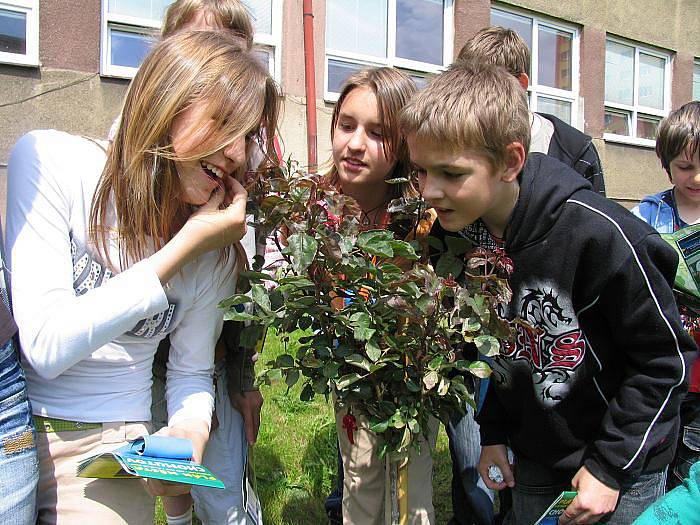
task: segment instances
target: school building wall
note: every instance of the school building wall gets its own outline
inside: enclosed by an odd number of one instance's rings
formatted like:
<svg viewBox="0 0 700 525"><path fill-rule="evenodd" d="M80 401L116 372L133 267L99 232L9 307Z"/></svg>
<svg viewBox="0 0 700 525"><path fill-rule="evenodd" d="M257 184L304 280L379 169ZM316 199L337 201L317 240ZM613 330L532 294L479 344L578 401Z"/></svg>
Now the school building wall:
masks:
<svg viewBox="0 0 700 525"><path fill-rule="evenodd" d="M629 206L644 195L665 188L669 183L650 147L624 144L603 139L606 35L613 35L668 52L672 57L671 108L675 108L691 99L693 66L700 56L700 2L696 0L534 0L505 1L493 3L488 0L446 0L453 5L451 34L452 57L476 31L489 24L492 5L513 8L574 26L580 31L579 102L582 117L578 125L594 139L603 162L609 196ZM32 129L53 128L94 137L104 137L118 112L129 81L100 75L101 2L97 0L41 0L39 10L39 66L0 65L0 209L4 217L6 169L10 148L22 134ZM275 0L280 2L282 22L276 57L279 62L278 79L284 93L284 109L279 129L285 153L306 163L306 139L302 0ZM330 156L329 129L333 103L324 99L326 2L318 0L314 3L314 23L318 144L318 159L321 163Z"/></svg>

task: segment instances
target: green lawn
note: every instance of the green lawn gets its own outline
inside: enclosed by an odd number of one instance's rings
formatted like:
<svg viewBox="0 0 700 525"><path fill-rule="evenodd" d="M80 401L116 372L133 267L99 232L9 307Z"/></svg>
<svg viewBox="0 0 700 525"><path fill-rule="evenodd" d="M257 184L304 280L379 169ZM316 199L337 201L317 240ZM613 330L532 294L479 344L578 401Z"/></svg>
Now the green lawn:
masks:
<svg viewBox="0 0 700 525"><path fill-rule="evenodd" d="M305 525L326 523L323 503L335 482L336 458L336 440L331 403L320 397L311 402L300 402L298 385L289 392L283 383L270 387L263 387L262 392L265 399L259 438L253 452L260 500L262 504L265 525ZM434 460L433 491L438 525L446 524L451 514L450 485L451 475L449 453L446 435L441 427ZM262 356L263 363L274 358L284 350L277 338L269 337ZM159 506L155 523L164 524L165 520Z"/></svg>

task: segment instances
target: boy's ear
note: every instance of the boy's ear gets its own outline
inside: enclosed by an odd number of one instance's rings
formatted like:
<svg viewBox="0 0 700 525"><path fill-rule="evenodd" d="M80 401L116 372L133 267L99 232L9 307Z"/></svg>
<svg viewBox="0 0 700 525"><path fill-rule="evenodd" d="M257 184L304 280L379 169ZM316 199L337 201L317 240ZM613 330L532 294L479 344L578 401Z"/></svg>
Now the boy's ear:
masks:
<svg viewBox="0 0 700 525"><path fill-rule="evenodd" d="M529 86L529 78L527 74L523 72L518 75L517 74L517 79L523 89L526 90Z"/></svg>
<svg viewBox="0 0 700 525"><path fill-rule="evenodd" d="M523 145L519 142L511 142L506 148L506 164L504 172L502 174L501 179L505 182L511 182L515 181L522 170L526 159L526 154Z"/></svg>

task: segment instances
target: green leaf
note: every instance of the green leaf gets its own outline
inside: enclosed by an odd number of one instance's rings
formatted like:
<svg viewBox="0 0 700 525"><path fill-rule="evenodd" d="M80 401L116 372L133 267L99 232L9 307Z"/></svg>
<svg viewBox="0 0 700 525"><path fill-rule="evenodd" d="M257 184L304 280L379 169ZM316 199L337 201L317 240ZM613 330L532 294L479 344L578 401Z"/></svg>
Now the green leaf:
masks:
<svg viewBox="0 0 700 525"><path fill-rule="evenodd" d="M463 269L463 262L450 252L446 252L440 257L435 267L435 271L439 277L445 277L451 276L455 277L459 276Z"/></svg>
<svg viewBox="0 0 700 525"><path fill-rule="evenodd" d="M255 315L245 312L241 312L229 310L230 311L225 312L223 317L225 321L237 321L241 322L246 321L252 321L259 322L261 321L259 317Z"/></svg>
<svg viewBox="0 0 700 525"><path fill-rule="evenodd" d="M313 319L309 316L307 315L303 315L305 316L300 317L297 323L298 328L302 330L306 330L311 327L313 323Z"/></svg>
<svg viewBox="0 0 700 525"><path fill-rule="evenodd" d="M317 252L318 244L315 238L305 233L299 233L289 236L287 240L288 244L283 252L290 255L292 259L292 267L297 273L301 273L309 267L313 261Z"/></svg>
<svg viewBox="0 0 700 525"><path fill-rule="evenodd" d="M324 394L328 392L328 378L324 377L320 377L314 381L313 386L313 391L318 394Z"/></svg>
<svg viewBox="0 0 700 525"><path fill-rule="evenodd" d="M478 318L474 317L469 317L463 321L462 332L475 332L481 328L481 324Z"/></svg>
<svg viewBox="0 0 700 525"><path fill-rule="evenodd" d="M323 376L327 378L335 378L338 374L339 369L341 368L341 364L336 362L330 362L326 363L323 368Z"/></svg>
<svg viewBox="0 0 700 525"><path fill-rule="evenodd" d="M365 345L365 350L368 357L372 362L376 362L381 356L381 350L374 340L368 340Z"/></svg>
<svg viewBox="0 0 700 525"><path fill-rule="evenodd" d="M276 279L267 273L247 270L241 270L238 275L249 279L258 280L276 281Z"/></svg>
<svg viewBox="0 0 700 525"><path fill-rule="evenodd" d="M390 243L394 253L394 256L401 257L410 260L416 260L419 258L414 249L409 243L404 241L398 240L394 240Z"/></svg>
<svg viewBox="0 0 700 525"><path fill-rule="evenodd" d="M370 255L374 255L380 257L389 258L394 256L394 252L392 248L392 241L394 241L393 232L386 230L370 230L360 234L357 239L357 246Z"/></svg>
<svg viewBox="0 0 700 525"><path fill-rule="evenodd" d="M273 368L266 371L266 377L272 382L276 382L281 380L282 378L282 371L277 368Z"/></svg>
<svg viewBox="0 0 700 525"><path fill-rule="evenodd" d="M245 294L237 294L221 301L218 306L219 308L223 309L227 309L233 306L246 303L250 303L252 301L251 297Z"/></svg>
<svg viewBox="0 0 700 525"><path fill-rule="evenodd" d="M365 312L356 312L350 316L350 323L353 328L353 336L359 341L365 341L370 339L375 334L376 330L372 328L368 328L371 322L371 317Z"/></svg>
<svg viewBox="0 0 700 525"><path fill-rule="evenodd" d="M370 425L370 430L378 434L384 433L388 428L389 426L389 420L384 420L376 422Z"/></svg>
<svg viewBox="0 0 700 525"><path fill-rule="evenodd" d="M499 353L500 345L499 341L495 337L488 335L480 335L474 338L474 342L479 352L483 355L489 357L493 357Z"/></svg>
<svg viewBox="0 0 700 525"><path fill-rule="evenodd" d="M300 372L297 370L289 370L286 376L285 381L286 384L288 388L292 387L297 383L300 376Z"/></svg>
<svg viewBox="0 0 700 525"><path fill-rule="evenodd" d="M427 390L431 390L438 384L439 380L439 375L437 371L431 370L423 377L423 382Z"/></svg>
<svg viewBox="0 0 700 525"><path fill-rule="evenodd" d="M420 433L421 429L420 425L416 419L412 418L408 420L408 427L411 432L411 433L416 434Z"/></svg>
<svg viewBox="0 0 700 525"><path fill-rule="evenodd" d="M444 377L441 377L439 385L437 391L439 396L445 396L448 392L450 384L450 380Z"/></svg>
<svg viewBox="0 0 700 525"><path fill-rule="evenodd" d="M455 255L462 255L472 248L472 243L466 239L462 237L450 236L449 235L444 238L448 251Z"/></svg>
<svg viewBox="0 0 700 525"><path fill-rule="evenodd" d="M294 359L291 355L287 354L280 354L275 361L276 367L281 368L290 368L294 367Z"/></svg>
<svg viewBox="0 0 700 525"><path fill-rule="evenodd" d="M291 285L298 288L314 288L314 283L307 278L299 276L288 276L279 279L278 282L281 285Z"/></svg>
<svg viewBox="0 0 700 525"><path fill-rule="evenodd" d="M491 369L489 365L482 361L476 361L469 364L469 372L473 375L479 378L485 378L489 377L491 373Z"/></svg>
<svg viewBox="0 0 700 525"><path fill-rule="evenodd" d="M434 370L436 371L440 369L440 368L443 364L445 360L445 358L444 357L439 355L435 357L429 362L428 367L429 370Z"/></svg>
<svg viewBox="0 0 700 525"><path fill-rule="evenodd" d="M314 390L311 384L307 383L305 385L300 393L300 398L301 400L306 402L310 401L314 398L315 394Z"/></svg>
<svg viewBox="0 0 700 525"><path fill-rule="evenodd" d="M359 354L355 353L346 357L345 360L348 364L358 367L367 371L371 370L370 369L370 364L366 358Z"/></svg>
<svg viewBox="0 0 700 525"><path fill-rule="evenodd" d="M445 248L443 241L433 236L428 236L427 239L428 245L435 250L439 252L443 252Z"/></svg>
<svg viewBox="0 0 700 525"><path fill-rule="evenodd" d="M342 376L337 380L335 382L336 386L339 390L343 390L347 388L358 381L362 379L361 375L357 373L351 373Z"/></svg>
<svg viewBox="0 0 700 525"><path fill-rule="evenodd" d="M269 295L267 290L262 285L258 284L253 284L251 290L251 295L254 302L266 313L271 313L271 305Z"/></svg>
<svg viewBox="0 0 700 525"><path fill-rule="evenodd" d="M421 389L420 386L411 379L406 380L406 386L409 391L415 393L420 392Z"/></svg>

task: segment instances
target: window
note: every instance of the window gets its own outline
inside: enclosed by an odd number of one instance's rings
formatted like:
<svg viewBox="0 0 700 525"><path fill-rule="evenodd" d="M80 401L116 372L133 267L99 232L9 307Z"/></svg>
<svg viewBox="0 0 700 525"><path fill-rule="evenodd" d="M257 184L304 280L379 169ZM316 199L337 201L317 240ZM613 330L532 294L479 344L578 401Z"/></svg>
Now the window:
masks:
<svg viewBox="0 0 700 525"><path fill-rule="evenodd" d="M606 42L605 69L605 107L604 138L641 145L654 146L657 126L662 118L668 113L670 100L670 58L668 54L638 46L618 39L608 38Z"/></svg>
<svg viewBox="0 0 700 525"><path fill-rule="evenodd" d="M173 0L102 0L102 44L101 71L103 75L127 78L132 78L153 44L157 41L165 12ZM259 47L256 51L275 77L279 79L279 63L278 56L280 44L281 0L243 0L251 15L255 32L254 40Z"/></svg>
<svg viewBox="0 0 700 525"><path fill-rule="evenodd" d="M531 111L553 114L569 124L576 126L578 121L578 93L579 37L577 29L524 13L504 9L499 6L491 9L491 24L512 29L522 37L531 51L531 59L528 91Z"/></svg>
<svg viewBox="0 0 700 525"><path fill-rule="evenodd" d="M700 101L700 60L696 60L694 64L693 75L693 84L692 99L696 101Z"/></svg>
<svg viewBox="0 0 700 525"><path fill-rule="evenodd" d="M6 63L35 66L39 65L38 50L39 31L38 8L38 0L19 0L8 2L0 0L0 62Z"/></svg>
<svg viewBox="0 0 700 525"><path fill-rule="evenodd" d="M439 71L451 61L453 28L452 20L453 0L327 0L326 7L325 99L336 100L343 83L350 74L369 66L392 66L402 69L414 79L418 85L424 84L426 75Z"/></svg>

